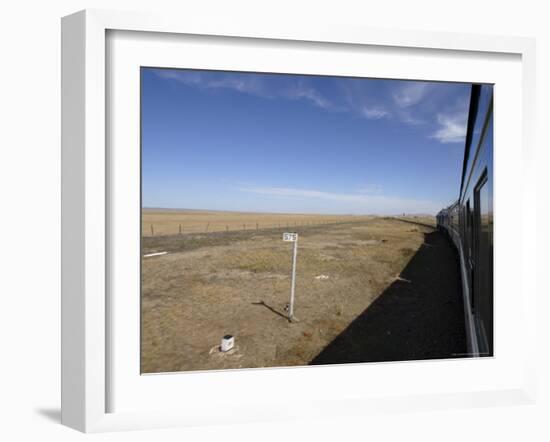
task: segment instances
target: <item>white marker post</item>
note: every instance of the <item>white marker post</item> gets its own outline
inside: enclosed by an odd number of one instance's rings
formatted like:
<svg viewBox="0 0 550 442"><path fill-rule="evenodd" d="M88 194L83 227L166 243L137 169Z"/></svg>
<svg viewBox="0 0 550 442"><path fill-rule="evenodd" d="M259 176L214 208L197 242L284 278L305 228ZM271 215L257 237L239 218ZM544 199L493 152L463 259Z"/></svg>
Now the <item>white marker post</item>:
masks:
<svg viewBox="0 0 550 442"><path fill-rule="evenodd" d="M290 297L289 314L288 318L291 322L293 319L294 306L295 290L295 283L296 267L297 255L298 233L283 233L283 241L290 242L294 242L293 251L292 269L291 290Z"/></svg>

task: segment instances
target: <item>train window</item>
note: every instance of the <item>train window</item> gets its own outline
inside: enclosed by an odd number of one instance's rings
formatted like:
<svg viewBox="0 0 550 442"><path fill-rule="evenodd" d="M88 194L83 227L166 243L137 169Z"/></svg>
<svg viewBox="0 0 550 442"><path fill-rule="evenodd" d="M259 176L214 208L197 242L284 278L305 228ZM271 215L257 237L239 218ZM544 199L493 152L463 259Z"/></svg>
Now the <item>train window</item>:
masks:
<svg viewBox="0 0 550 442"><path fill-rule="evenodd" d="M460 232L460 236L461 238L465 238L465 211L464 206L461 205L460 212L459 211L460 220L459 218Z"/></svg>
<svg viewBox="0 0 550 442"><path fill-rule="evenodd" d="M473 257L473 253L472 249L473 245L473 212L472 214L470 199L468 199L466 203L465 214L465 236L464 234L466 249L466 256L465 258L467 263L466 265L468 273L468 279L467 283L469 287L470 306L473 314L475 307L474 296L474 290L473 286L474 282L474 275L475 271Z"/></svg>
<svg viewBox="0 0 550 442"><path fill-rule="evenodd" d="M465 236L467 243L468 259L471 259L472 253L472 219L472 215L470 201L469 199L466 203L466 234Z"/></svg>
<svg viewBox="0 0 550 442"><path fill-rule="evenodd" d="M475 240L474 260L476 270L474 284L474 295L473 299L474 307L474 313L479 330L479 334L483 343L484 351L488 352L492 352L493 305L492 282L492 256L493 252L492 239L492 211L491 198L487 175L485 170L474 190Z"/></svg>

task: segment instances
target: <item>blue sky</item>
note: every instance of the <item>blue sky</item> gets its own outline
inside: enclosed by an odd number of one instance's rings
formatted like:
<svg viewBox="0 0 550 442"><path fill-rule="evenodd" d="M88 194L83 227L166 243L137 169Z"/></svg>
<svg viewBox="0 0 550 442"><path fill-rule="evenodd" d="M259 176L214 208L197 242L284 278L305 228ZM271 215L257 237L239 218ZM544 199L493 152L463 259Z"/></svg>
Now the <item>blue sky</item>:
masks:
<svg viewBox="0 0 550 442"><path fill-rule="evenodd" d="M144 207L180 208L242 211L354 214L435 213L458 197L470 90L470 85L464 84L273 74L265 74L142 68L142 195Z"/></svg>

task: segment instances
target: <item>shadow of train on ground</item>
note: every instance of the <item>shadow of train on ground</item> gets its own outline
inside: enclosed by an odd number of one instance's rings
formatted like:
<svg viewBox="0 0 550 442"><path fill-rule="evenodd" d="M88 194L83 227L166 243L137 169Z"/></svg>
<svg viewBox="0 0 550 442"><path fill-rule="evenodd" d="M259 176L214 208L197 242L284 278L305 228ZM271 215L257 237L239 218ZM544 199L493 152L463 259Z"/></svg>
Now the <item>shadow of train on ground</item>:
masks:
<svg viewBox="0 0 550 442"><path fill-rule="evenodd" d="M425 242L411 259L400 275L400 278L393 283L338 336L311 361L310 365L362 362L373 362L461 357L467 352L462 297L458 258L449 241L438 230L425 234Z"/></svg>

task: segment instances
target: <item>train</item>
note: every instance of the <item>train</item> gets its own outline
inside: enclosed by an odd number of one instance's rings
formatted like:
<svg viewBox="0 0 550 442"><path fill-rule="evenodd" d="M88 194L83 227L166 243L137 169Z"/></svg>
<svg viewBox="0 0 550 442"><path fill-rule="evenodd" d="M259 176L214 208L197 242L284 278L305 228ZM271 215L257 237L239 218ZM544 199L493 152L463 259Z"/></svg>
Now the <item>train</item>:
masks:
<svg viewBox="0 0 550 442"><path fill-rule="evenodd" d="M475 357L493 356L493 233L494 227L493 204L493 85L473 84L471 88L469 109L460 187L457 200L436 214L437 228L447 236L456 249L458 255L461 275L467 345L467 355Z"/></svg>

